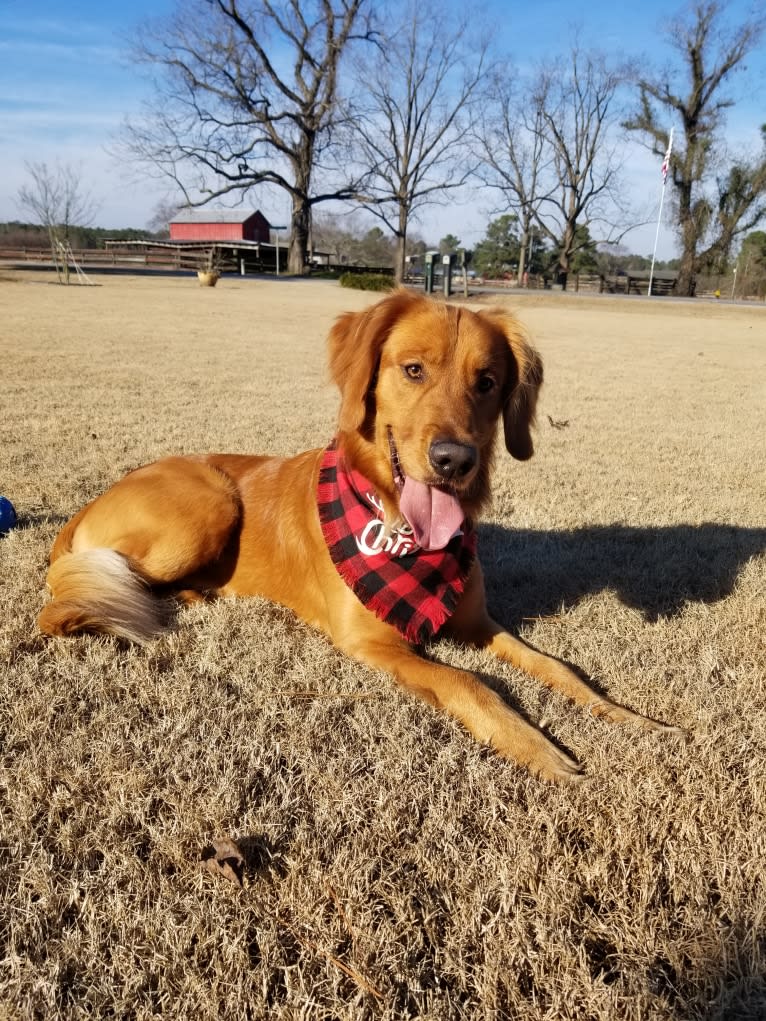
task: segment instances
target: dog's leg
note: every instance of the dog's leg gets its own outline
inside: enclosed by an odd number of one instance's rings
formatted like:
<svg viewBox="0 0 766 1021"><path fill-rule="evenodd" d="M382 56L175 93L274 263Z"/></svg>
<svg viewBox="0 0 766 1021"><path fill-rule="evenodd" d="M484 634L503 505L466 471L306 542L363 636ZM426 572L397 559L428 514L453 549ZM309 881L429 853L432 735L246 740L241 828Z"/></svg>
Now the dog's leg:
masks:
<svg viewBox="0 0 766 1021"><path fill-rule="evenodd" d="M552 782L576 779L581 776L579 764L549 742L540 730L526 721L475 676L469 672L428 661L419 656L405 641L387 633L390 629L385 625L378 626L385 630L374 637L357 636L339 644L348 654L370 666L387 671L404 687L439 709L443 709L457 719L481 742L489 745L502 756L527 768L538 777Z"/></svg>
<svg viewBox="0 0 766 1021"><path fill-rule="evenodd" d="M681 735L683 730L661 723L634 712L598 693L561 661L538 651L512 635L490 617L486 609L481 569L476 565L468 586L455 613L449 622L448 632L459 641L481 648L486 648L499 658L534 677L550 688L563 694L577 704L590 710L593 715L617 723L629 722L645 729Z"/></svg>
<svg viewBox="0 0 766 1021"><path fill-rule="evenodd" d="M490 629L486 632L484 640L474 643L486 648L501 659L524 671L542 682L546 686L563 694L577 704L590 710L593 715L615 723L629 722L647 730L654 730L672 733L682 733L677 728L663 724L630 710L595 691L572 670L559 660L539 652L506 631L490 619Z"/></svg>

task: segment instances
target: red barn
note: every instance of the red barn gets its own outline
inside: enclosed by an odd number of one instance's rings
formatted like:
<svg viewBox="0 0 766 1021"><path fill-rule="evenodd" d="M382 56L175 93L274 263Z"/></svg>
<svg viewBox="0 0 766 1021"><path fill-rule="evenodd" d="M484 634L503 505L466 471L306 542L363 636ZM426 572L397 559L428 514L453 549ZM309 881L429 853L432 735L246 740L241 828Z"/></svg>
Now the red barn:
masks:
<svg viewBox="0 0 766 1021"><path fill-rule="evenodd" d="M226 242L247 241L268 243L270 239L270 225L260 211L246 211L231 209L185 209L177 213L170 224L170 241L213 241Z"/></svg>

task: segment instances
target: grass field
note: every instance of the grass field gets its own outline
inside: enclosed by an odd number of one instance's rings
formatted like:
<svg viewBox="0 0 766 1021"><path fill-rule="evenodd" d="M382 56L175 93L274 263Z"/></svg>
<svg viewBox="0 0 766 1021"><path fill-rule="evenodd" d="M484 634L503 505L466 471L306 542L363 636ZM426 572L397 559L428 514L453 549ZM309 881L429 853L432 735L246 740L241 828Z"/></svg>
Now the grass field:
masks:
<svg viewBox="0 0 766 1021"><path fill-rule="evenodd" d="M45 641L36 630L48 550L62 522L126 470L167 453L224 450L289 454L330 440L337 401L324 369L324 338L335 315L375 299L328 283L224 279L212 290L189 278L101 278L98 288L50 286L42 277L6 272L0 283L0 491L14 502L21 522L0 544L0 1018L386 1019L762 1019L766 1005L766 308L550 296L505 298L529 327L547 367L534 460L522 465L498 455L494 505L479 535L492 609L532 644L576 664L615 700L689 731L686 742L603 724L483 654L438 642L432 654L482 673L512 703L586 765L588 780L575 786L546 786L477 745L453 722L399 691L389 679L348 661L287 611L258 600L199 605L180 611L174 630L144 649L96 637ZM214 840L235 840L244 856L242 889L205 867Z"/></svg>

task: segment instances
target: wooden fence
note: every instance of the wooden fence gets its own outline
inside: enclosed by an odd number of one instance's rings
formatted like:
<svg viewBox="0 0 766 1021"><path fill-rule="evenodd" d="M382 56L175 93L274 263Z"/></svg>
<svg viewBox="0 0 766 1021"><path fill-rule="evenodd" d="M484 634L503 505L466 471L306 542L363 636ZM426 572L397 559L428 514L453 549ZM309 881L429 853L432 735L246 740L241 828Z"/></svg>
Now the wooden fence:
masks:
<svg viewBox="0 0 766 1021"><path fill-rule="evenodd" d="M148 251L109 249L72 250L71 256L78 265L86 269L109 268L136 268L183 269L195 270L203 267L205 260L199 252L184 253L179 251ZM50 249L28 248L0 248L0 261L16 264L31 264L54 267Z"/></svg>
<svg viewBox="0 0 766 1021"><path fill-rule="evenodd" d="M75 249L71 254L78 265L85 270L192 272L206 267L211 245L184 246L169 244L152 246L141 241L126 245L111 245L104 249ZM229 273L264 273L287 272L287 248L264 244L239 247L234 243L215 243L214 247L220 270ZM646 295L648 291L648 272L632 273L603 276L598 274L570 274L567 290L572 293L627 294ZM766 285L762 279L742 279L736 281L734 277L698 277L696 297L766 301ZM13 266L26 265L54 269L50 249L25 247L21 248L0 248L0 262ZM314 273L367 272L392 273L386 268L353 267L345 265L318 264L311 267ZM660 273L654 276L652 291L655 296L675 294L675 279ZM498 289L516 289L516 279L482 279L468 282ZM527 290L551 289L551 283L539 275L529 275ZM453 291L457 292L463 284L460 271L453 273ZM412 276L409 282L418 283L423 279Z"/></svg>
<svg viewBox="0 0 766 1021"><path fill-rule="evenodd" d="M111 247L104 249L88 249L72 250L68 259L71 267L75 261L83 270L121 270L194 271L206 268L210 247L187 248L173 246L145 248L137 247L123 248ZM243 259L245 272L274 272L276 268L276 252L271 246L267 249L249 248L236 251L230 246L215 246L217 265L222 272L241 272ZM50 250L37 248L0 248L0 262L16 265L31 265L54 268L54 264ZM287 254L286 249L281 249L282 269L286 268Z"/></svg>

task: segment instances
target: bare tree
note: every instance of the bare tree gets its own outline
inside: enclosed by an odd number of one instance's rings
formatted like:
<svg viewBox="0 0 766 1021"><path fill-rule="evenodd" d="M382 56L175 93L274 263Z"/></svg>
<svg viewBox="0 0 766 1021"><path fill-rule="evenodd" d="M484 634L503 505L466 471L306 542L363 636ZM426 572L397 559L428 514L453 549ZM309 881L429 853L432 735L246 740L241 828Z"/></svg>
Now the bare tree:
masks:
<svg viewBox="0 0 766 1021"><path fill-rule="evenodd" d="M361 12L369 0L208 0L190 0L171 21L145 29L137 45L136 57L155 71L156 98L141 121L127 124L123 141L129 155L168 176L181 190L189 205L201 205L216 199L233 198L241 202L249 190L258 185L272 185L287 192L292 202L289 268L292 273L304 273L310 237L312 207L325 200L351 197L359 189L341 173L335 136L343 115L338 83L341 60L352 40L371 37ZM314 180L321 169L326 190L318 190Z"/></svg>
<svg viewBox="0 0 766 1021"><path fill-rule="evenodd" d="M397 26L382 42L373 62L357 66L357 76L368 105L355 111L354 125L362 171L368 176L363 197L369 208L393 234L397 243L395 272L398 282L404 277L409 223L426 204L443 200L446 193L463 186L475 170L478 161L468 151L466 135L472 109L487 73L487 45L482 43L467 52L466 44L467 22L454 23L411 1L401 6Z"/></svg>
<svg viewBox="0 0 766 1021"><path fill-rule="evenodd" d="M359 233L358 225L355 216L324 212L317 212L313 218L312 226L313 242L316 250L330 255L333 265L341 265L350 261L350 252Z"/></svg>
<svg viewBox="0 0 766 1021"><path fill-rule="evenodd" d="M494 81L483 117L477 123L476 134L483 158L480 179L503 194L507 206L519 219L520 235L519 281L523 278L526 258L536 231L543 235L553 246L558 256L557 279L565 287L574 257L584 245L615 243L634 224L618 187L625 156L615 132L619 124L618 92L626 79L627 67L609 62L598 52L582 52L575 42L568 57L546 65L529 81L518 79L510 85L498 78Z"/></svg>
<svg viewBox="0 0 766 1021"><path fill-rule="evenodd" d="M762 151L758 156L733 163L725 175L717 178L717 197L715 219L716 231L707 248L698 257L699 264L720 270L725 269L724 264L728 259L735 240L746 235L766 218L766 124L761 127Z"/></svg>
<svg viewBox="0 0 766 1021"><path fill-rule="evenodd" d="M313 239L315 248L330 255L333 263L337 265L347 264L380 268L389 268L392 263L392 239L383 232L378 226L370 224L369 219L362 217L361 210L357 209L347 214L322 214L315 216L313 224Z"/></svg>
<svg viewBox="0 0 766 1021"><path fill-rule="evenodd" d="M543 138L549 164L550 183L543 190L534 216L539 228L558 250L558 280L565 287L573 258L584 243L616 243L633 225L620 190L620 173L624 164L624 149L614 134L619 124L618 91L626 79L627 70L624 66L612 65L599 53L581 53L575 44L568 60L543 71L538 78L531 97L537 129Z"/></svg>
<svg viewBox="0 0 766 1021"><path fill-rule="evenodd" d="M666 34L681 58L681 69L638 79L639 107L625 125L640 134L646 146L660 158L666 151L672 122L680 122L681 136L671 155L670 168L677 202L676 219L682 250L677 288L681 295L694 295L699 269L728 254L733 240L756 224L763 216L763 197L766 192L766 159L741 161L725 169L725 154L719 136L725 110L734 104L722 89L760 40L764 29L764 16L750 20L729 31L724 27L726 6L717 2L696 3L688 19L681 15L671 23ZM718 199L714 197L717 177Z"/></svg>
<svg viewBox="0 0 766 1021"><path fill-rule="evenodd" d="M68 164L57 163L53 168L44 162L36 163L26 162L25 167L31 181L19 189L17 200L19 207L34 217L45 229L48 235L52 257L59 282L69 283L69 271L68 250L72 228L90 226L99 206L90 193L83 188L80 170Z"/></svg>
<svg viewBox="0 0 766 1021"><path fill-rule="evenodd" d="M536 103L528 104L525 88L517 77L504 73L493 75L485 103L472 131L482 159L477 175L483 183L500 192L504 200L504 208L513 210L518 220L520 247L517 278L519 286L523 283L535 230L535 224L542 200L553 185L550 177L551 155L543 129L542 108Z"/></svg>
<svg viewBox="0 0 766 1021"><path fill-rule="evenodd" d="M170 224L178 213L184 206L183 200L174 200L169 197L165 197L157 202L154 208L150 219L147 224L147 229L153 233L165 237L169 237L170 229Z"/></svg>
<svg viewBox="0 0 766 1021"><path fill-rule="evenodd" d="M736 291L737 295L756 295L762 299L766 299L766 231L754 231L746 236L743 240L734 270L734 284L732 288L732 293Z"/></svg>

